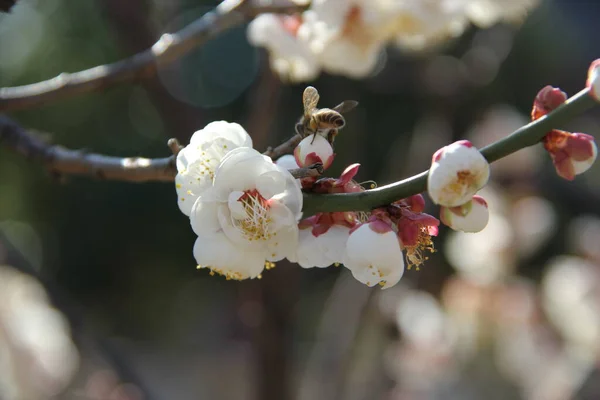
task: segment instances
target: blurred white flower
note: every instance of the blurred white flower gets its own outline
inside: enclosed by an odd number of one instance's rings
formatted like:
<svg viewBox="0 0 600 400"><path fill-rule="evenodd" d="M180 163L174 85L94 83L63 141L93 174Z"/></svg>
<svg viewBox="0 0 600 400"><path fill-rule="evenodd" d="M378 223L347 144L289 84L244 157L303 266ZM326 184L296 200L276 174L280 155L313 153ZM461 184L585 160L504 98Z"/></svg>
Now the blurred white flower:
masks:
<svg viewBox="0 0 600 400"><path fill-rule="evenodd" d="M391 287L398 283L404 272L404 260L399 239L397 235L391 228L381 221L373 221L361 225L352 232L347 240L344 264L352 273L355 279L370 287L380 284L383 289Z"/></svg>
<svg viewBox="0 0 600 400"><path fill-rule="evenodd" d="M448 207L455 207L470 201L474 194L486 184L489 178L489 164L480 152L467 140L462 140L447 146L437 151L434 155L428 177L428 194L434 203Z"/></svg>
<svg viewBox="0 0 600 400"><path fill-rule="evenodd" d="M49 303L43 287L32 278L9 267L0 267L0 398L10 400L48 399L56 395L66 387L77 369L79 360L77 349L71 340L69 326L64 317Z"/></svg>
<svg viewBox="0 0 600 400"><path fill-rule="evenodd" d="M462 34L468 25L468 20L465 13L463 0L431 0L409 1L382 0L395 16L395 21L393 28L396 44L405 49L412 50L422 50Z"/></svg>
<svg viewBox="0 0 600 400"><path fill-rule="evenodd" d="M248 147L242 147L231 151L223 159L216 170L212 186L201 193L195 203L190 216L191 225L195 233L199 236L194 247L194 255L200 268L208 268L231 279L238 280L257 277L263 270L265 261L278 261L288 256L294 262L298 238L297 221L301 218L302 200L302 192L299 184L288 171L273 163L271 159Z"/></svg>
<svg viewBox="0 0 600 400"><path fill-rule="evenodd" d="M600 348L600 297L597 292L600 281L598 266L578 257L572 256L559 256L549 262L547 267L546 274L542 282L543 306L550 320L569 342L589 352L597 352Z"/></svg>
<svg viewBox="0 0 600 400"><path fill-rule="evenodd" d="M301 267L306 268L318 267L321 268L327 267L335 263L342 263L346 250L346 244L348 240L350 228L339 225L333 225L324 233L315 236L310 227L300 229L299 236L299 241L297 251L297 262Z"/></svg>
<svg viewBox="0 0 600 400"><path fill-rule="evenodd" d="M190 144L181 150L177 156L176 165L178 173L175 178L179 209L186 215L189 216L195 201L202 192L211 186L215 171L223 157L230 151L239 147L252 147L252 139L238 123L229 123L225 121L216 121L208 124L205 128L195 132L190 139Z"/></svg>
<svg viewBox="0 0 600 400"><path fill-rule="evenodd" d="M382 5L381 1L373 0L317 0L312 3L311 8L303 14L303 22L298 31L299 38L307 43L312 52L317 56L320 63L325 71L354 78L361 78L370 74L374 69L388 37L388 25L393 18Z"/></svg>
<svg viewBox="0 0 600 400"><path fill-rule="evenodd" d="M421 50L462 34L471 22L486 28L499 21L513 21L521 19L540 0L511 0L507 2L500 0L313 0L309 8L301 15L282 17L267 14L258 17L250 25L248 34L251 44L265 47L270 51L272 68L284 79L295 82L312 80L317 77L321 69L329 73L343 75L353 78L364 78L375 71L386 45L392 41L401 47L413 50Z"/></svg>
<svg viewBox="0 0 600 400"><path fill-rule="evenodd" d="M527 257L532 255L542 247L554 234L557 228L557 216L552 204L549 200L538 196L528 196L519 199L512 204L512 208L510 214L511 225L516 235L515 243L518 249L518 253L520 257Z"/></svg>
<svg viewBox="0 0 600 400"><path fill-rule="evenodd" d="M445 253L449 262L457 271L461 275L479 284L488 284L499 281L508 275L515 266L515 259L516 255L512 249L515 239L515 234L511 224L507 218L499 212L503 206L489 200L494 200L494 196L488 191L485 195L491 210L487 227L475 235L459 232L453 232L445 242Z"/></svg>
<svg viewBox="0 0 600 400"><path fill-rule="evenodd" d="M313 80L319 75L321 67L318 62L316 55L310 51L308 44L297 39L297 33L301 23L300 17L294 16L280 16L272 14L261 14L251 22L248 28L248 38L252 45L266 47L269 53L271 68L284 80L292 82L301 82Z"/></svg>
<svg viewBox="0 0 600 400"><path fill-rule="evenodd" d="M454 230L473 233L483 230L487 224L489 219L489 210L486 201L480 196L475 195L470 201L460 206L454 207L441 207L440 212L440 220L446 225Z"/></svg>
<svg viewBox="0 0 600 400"><path fill-rule="evenodd" d="M474 24L481 28L487 28L499 22L504 21L518 23L522 22L528 12L539 4L539 0L512 0L508 1L504 0L466 0L466 14Z"/></svg>
<svg viewBox="0 0 600 400"><path fill-rule="evenodd" d="M330 143L322 135L317 134L308 136L302 140L294 150L294 154L297 164L302 167L307 167L316 163L319 162L323 164L323 168L326 169L332 164L334 157L333 149Z"/></svg>

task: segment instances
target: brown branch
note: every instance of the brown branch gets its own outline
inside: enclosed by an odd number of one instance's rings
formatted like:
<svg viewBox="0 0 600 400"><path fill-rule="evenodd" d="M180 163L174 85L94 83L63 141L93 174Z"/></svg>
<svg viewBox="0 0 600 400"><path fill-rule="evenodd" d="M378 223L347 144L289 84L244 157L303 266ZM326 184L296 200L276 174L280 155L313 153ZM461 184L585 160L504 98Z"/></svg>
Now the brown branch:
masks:
<svg viewBox="0 0 600 400"><path fill-rule="evenodd" d="M174 155L169 157L152 159L140 157L119 157L90 153L83 150L74 150L50 144L35 136L7 117L0 115L0 144L32 161L39 162L53 175L78 175L89 176L104 180L114 180L132 182L147 182L151 181L172 182L177 174L175 162L175 157L182 147L176 139L169 139L168 145ZM318 177L324 172L320 163L304 168L293 169L289 171L295 178ZM291 139L279 147L275 150L290 147Z"/></svg>
<svg viewBox="0 0 600 400"><path fill-rule="evenodd" d="M45 166L53 174L85 175L105 180L116 180L134 182L163 181L173 181L176 174L175 156L152 159L137 157L131 157L123 158L90 153L80 150L73 150L58 146L49 144L28 132L9 118L0 115L0 143L6 147L30 160L38 162Z"/></svg>
<svg viewBox="0 0 600 400"><path fill-rule="evenodd" d="M252 6L249 0L227 1L175 33L165 33L151 48L116 62L73 73L63 73L52 79L23 86L0 88L0 112L26 109L68 98L84 93L99 91L121 83L136 81L156 74L159 67L170 63L210 40L222 32L251 19L258 14L267 12L286 13L301 12L305 7L298 6Z"/></svg>
<svg viewBox="0 0 600 400"><path fill-rule="evenodd" d="M296 135L289 139L285 142L275 148L269 147L263 154L268 156L274 160L276 160L280 157L284 155L292 153L296 147L302 139L301 135L296 134Z"/></svg>

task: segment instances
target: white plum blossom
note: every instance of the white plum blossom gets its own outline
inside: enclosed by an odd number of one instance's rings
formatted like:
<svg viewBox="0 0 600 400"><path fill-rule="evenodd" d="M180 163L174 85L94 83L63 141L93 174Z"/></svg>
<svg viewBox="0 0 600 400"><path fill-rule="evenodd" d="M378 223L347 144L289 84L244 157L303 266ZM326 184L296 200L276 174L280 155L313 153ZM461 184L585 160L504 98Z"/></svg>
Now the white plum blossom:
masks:
<svg viewBox="0 0 600 400"><path fill-rule="evenodd" d="M339 225L333 225L323 234L315 235L310 228L299 229L299 239L297 251L297 263L304 268L311 268L315 267L324 268L336 263L342 263L346 250L346 245L349 235L350 228Z"/></svg>
<svg viewBox="0 0 600 400"><path fill-rule="evenodd" d="M371 75L384 58L384 51L387 44L393 42L403 48L411 50L421 50L462 34L471 22L484 29L500 21L520 21L540 0L322 0L312 0L307 11L293 16L278 16L271 14L262 14L249 24L248 39L253 45L265 47L269 51L271 67L285 80L299 82L314 80L321 71L357 79Z"/></svg>
<svg viewBox="0 0 600 400"><path fill-rule="evenodd" d="M212 186L201 193L195 203L190 216L191 225L198 238L194 247L194 256L200 268L207 268L228 278L238 280L258 277L263 270L266 261L271 262L278 261L286 257L294 262L298 237L297 221L300 219L303 199L300 185L287 170L273 163L271 159L248 147L240 147L229 152L221 161L215 171Z"/></svg>
<svg viewBox="0 0 600 400"><path fill-rule="evenodd" d="M487 203L483 197L475 195L470 201L460 206L454 207L441 207L440 214L440 220L446 225L454 230L473 233L482 231L486 227L489 220L489 211Z"/></svg>
<svg viewBox="0 0 600 400"><path fill-rule="evenodd" d="M374 221L360 225L350 234L346 246L346 257L343 265L350 270L355 279L370 287L380 284L384 290L397 284L403 275L404 271L404 259L399 238L390 226L381 221Z"/></svg>
<svg viewBox="0 0 600 400"><path fill-rule="evenodd" d="M457 207L470 201L474 194L486 184L489 178L489 164L480 152L467 140L461 140L439 150L434 154L428 176L428 193L431 199L437 204L448 207Z"/></svg>
<svg viewBox="0 0 600 400"><path fill-rule="evenodd" d="M308 136L302 140L294 150L294 155L298 166L303 167L307 167L316 163L316 162L320 162L323 164L323 168L326 169L332 164L334 158L334 154L332 146L323 136L317 134Z"/></svg>
<svg viewBox="0 0 600 400"><path fill-rule="evenodd" d="M377 0L317 0L312 3L311 8L303 14L303 22L298 31L299 39L308 43L309 48L317 57L324 70L334 74L344 75L353 78L360 78L369 75L374 69L384 48L388 33L388 25L393 18L382 6L382 2Z"/></svg>
<svg viewBox="0 0 600 400"><path fill-rule="evenodd" d="M512 22L518 23L522 21L530 10L534 8L539 4L540 0L513 0L509 1L501 0L467 0L465 6L466 14L471 21L480 28L487 28L501 21Z"/></svg>
<svg viewBox="0 0 600 400"><path fill-rule="evenodd" d="M239 147L252 147L252 140L243 127L236 123L231 123L224 121L216 121L210 123L204 128L194 133L190 140L190 144L179 152L176 160L177 174L175 178L179 209L186 215L189 216L195 201L202 192L211 186L215 171L224 156L230 151Z"/></svg>
<svg viewBox="0 0 600 400"><path fill-rule="evenodd" d="M297 39L297 32L301 22L299 17L289 16L280 16L273 14L261 14L250 23L248 29L248 37L251 44L264 47L269 51L271 68L284 80L291 82L301 82L314 80L320 73L321 68L315 54L309 50L308 44Z"/></svg>

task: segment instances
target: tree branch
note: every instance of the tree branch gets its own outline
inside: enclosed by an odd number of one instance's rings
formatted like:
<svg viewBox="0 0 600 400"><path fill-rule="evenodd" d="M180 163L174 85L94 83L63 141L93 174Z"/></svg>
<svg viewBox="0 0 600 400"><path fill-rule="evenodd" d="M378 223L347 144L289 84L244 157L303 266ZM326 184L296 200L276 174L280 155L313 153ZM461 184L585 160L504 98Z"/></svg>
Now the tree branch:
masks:
<svg viewBox="0 0 600 400"><path fill-rule="evenodd" d="M117 180L133 182L164 181L173 181L176 174L175 161L175 156L163 158L151 159L140 157L129 157L123 158L90 153L83 150L73 150L49 144L28 132L16 123L5 116L0 116L0 143L17 153L31 160L42 163L52 174L86 175L105 180Z"/></svg>
<svg viewBox="0 0 600 400"><path fill-rule="evenodd" d="M51 145L31 134L7 117L0 116L0 142L15 152L29 159L40 162L51 172L57 174L86 175L102 179L135 182L160 181L173 181L176 174L175 155L169 157L152 159L137 157L123 158L90 153L80 150L73 150ZM349 211L367 211L426 190L428 170L408 179L362 192L341 194L304 194L304 215L309 216L318 212ZM535 145L550 131L597 104L590 95L588 89L584 89L555 110L547 115L519 129L508 136L482 149L482 153L490 163L526 147ZM274 149L268 149L264 154L275 159L284 154L291 152L301 139L298 134ZM306 168L301 168L290 171L295 178L316 177L322 173L317 164ZM169 140L169 146L174 155L182 148L176 140Z"/></svg>
<svg viewBox="0 0 600 400"><path fill-rule="evenodd" d="M428 170L419 174L401 181L362 192L356 193L332 194L316 194L306 193L304 197L303 216L309 216L319 212L352 211L367 211L422 192L426 191ZM489 163L498 160L526 147L535 145L550 131L567 122L577 115L582 113L597 104L589 94L589 89L584 89L555 110L543 117L519 129L508 136L480 150Z"/></svg>
<svg viewBox="0 0 600 400"><path fill-rule="evenodd" d="M252 6L250 0L228 0L174 34L165 33L151 48L123 60L73 73L63 73L52 79L23 86L0 88L0 112L32 108L85 93L99 91L121 83L136 81L154 75L160 66L168 64L207 42L222 32L239 25L261 13L289 13L300 12L307 7L294 5L282 6Z"/></svg>
<svg viewBox="0 0 600 400"><path fill-rule="evenodd" d="M74 150L47 143L38 137L32 134L7 117L0 115L0 143L6 147L30 160L41 163L51 173L57 175L78 175L89 176L104 180L114 180L132 182L148 182L152 181L167 182L173 182L177 173L175 158L182 147L176 139L170 139L167 143L173 155L169 157L152 159L140 157L119 157L90 153L83 150ZM293 169L289 171L295 178L320 177L323 171L321 163L304 168ZM271 154L282 155L286 149L292 149L297 142L295 137L271 151Z"/></svg>
<svg viewBox="0 0 600 400"><path fill-rule="evenodd" d="M297 145L298 145L303 138L297 134L282 144L273 149L269 147L263 154L268 156L274 160L274 161L284 155L292 153Z"/></svg>

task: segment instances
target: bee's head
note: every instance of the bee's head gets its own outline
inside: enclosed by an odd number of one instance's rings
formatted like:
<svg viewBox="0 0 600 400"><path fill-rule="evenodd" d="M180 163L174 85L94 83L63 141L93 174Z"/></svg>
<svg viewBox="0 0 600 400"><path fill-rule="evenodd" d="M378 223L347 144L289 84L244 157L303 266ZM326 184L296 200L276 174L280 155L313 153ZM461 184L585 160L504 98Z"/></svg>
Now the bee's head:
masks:
<svg viewBox="0 0 600 400"><path fill-rule="evenodd" d="M298 122L297 124L296 122L295 129L296 133L302 137L305 137L304 130L304 125L302 122Z"/></svg>

